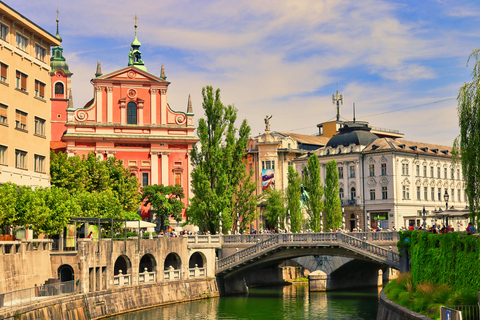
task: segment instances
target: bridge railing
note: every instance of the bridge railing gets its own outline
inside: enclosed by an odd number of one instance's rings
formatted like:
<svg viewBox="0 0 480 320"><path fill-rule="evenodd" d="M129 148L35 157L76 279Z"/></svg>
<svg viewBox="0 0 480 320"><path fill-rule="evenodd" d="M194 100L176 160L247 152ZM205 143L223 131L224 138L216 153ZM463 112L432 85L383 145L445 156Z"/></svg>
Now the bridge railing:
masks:
<svg viewBox="0 0 480 320"><path fill-rule="evenodd" d="M221 237L218 235L190 235L186 237L188 238L188 244L221 244Z"/></svg>
<svg viewBox="0 0 480 320"><path fill-rule="evenodd" d="M224 245L225 244L251 244L265 241L270 238L278 236L279 234L271 233L273 234L254 234L232 235L222 235ZM394 231L383 231L379 232L352 232L346 233L350 236L360 239L364 239L369 242L382 241L393 241L395 242L399 240L398 232ZM298 233L297 235L300 237L311 234L319 234L317 233ZM323 234L336 234L335 232L333 233L320 233ZM290 233L286 234L280 234L281 235L290 235Z"/></svg>
<svg viewBox="0 0 480 320"><path fill-rule="evenodd" d="M399 255L391 250L386 249L376 245L370 243L362 239L362 240L358 239L354 237L350 236L350 234L340 233L339 239L345 244L350 247L358 249L361 251L369 253L375 256L380 257L384 259L393 263L399 263Z"/></svg>
<svg viewBox="0 0 480 320"><path fill-rule="evenodd" d="M248 258L262 253L282 243L289 244L296 244L303 245L324 243L327 244L342 244L346 247L365 253L371 256L385 260L393 264L399 264L399 258L398 254L392 251L370 243L362 237L362 233L341 233L320 233L278 234L269 237L264 241L255 244L230 256L224 258L216 262L217 270L227 268L236 264ZM382 239L382 236L376 236L376 239Z"/></svg>

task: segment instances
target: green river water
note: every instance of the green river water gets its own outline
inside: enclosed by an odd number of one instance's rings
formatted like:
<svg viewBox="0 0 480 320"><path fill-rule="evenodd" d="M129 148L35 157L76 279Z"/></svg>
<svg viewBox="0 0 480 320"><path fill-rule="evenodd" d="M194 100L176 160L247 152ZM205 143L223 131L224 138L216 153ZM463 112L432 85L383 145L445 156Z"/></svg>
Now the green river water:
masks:
<svg viewBox="0 0 480 320"><path fill-rule="evenodd" d="M171 305L118 316L111 318L117 320L145 320L178 319L186 320L195 319L241 320L252 319L322 319L375 320L378 306L378 295L380 288L354 289L342 291L308 293L308 285L296 285L250 288L248 296L234 296L215 298Z"/></svg>

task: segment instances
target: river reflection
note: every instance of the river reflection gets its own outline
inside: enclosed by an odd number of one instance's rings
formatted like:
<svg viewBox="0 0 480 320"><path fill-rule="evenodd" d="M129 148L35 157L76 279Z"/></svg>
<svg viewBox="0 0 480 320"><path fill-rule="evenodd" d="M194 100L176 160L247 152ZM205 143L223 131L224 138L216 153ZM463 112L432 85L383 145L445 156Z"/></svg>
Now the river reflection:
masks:
<svg viewBox="0 0 480 320"><path fill-rule="evenodd" d="M369 320L376 319L378 304L378 294L380 289L372 288L357 290L326 292L316 292L308 293L308 285L291 285L283 286L251 288L248 296L239 296L215 298L171 305L134 313L118 316L111 319L122 320L201 319L210 320L217 319L222 320L239 319L324 319Z"/></svg>

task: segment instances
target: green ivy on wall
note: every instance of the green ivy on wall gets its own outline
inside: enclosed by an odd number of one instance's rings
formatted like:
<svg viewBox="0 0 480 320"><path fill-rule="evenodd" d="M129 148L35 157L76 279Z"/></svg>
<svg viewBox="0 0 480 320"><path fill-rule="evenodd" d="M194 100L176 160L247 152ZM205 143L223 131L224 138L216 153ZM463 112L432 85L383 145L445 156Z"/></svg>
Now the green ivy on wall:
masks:
<svg viewBox="0 0 480 320"><path fill-rule="evenodd" d="M404 232L400 232L400 239L397 245L401 253L403 248L407 248L411 262L411 272L414 285L427 281L437 284L447 284L454 290L470 292L480 292L480 239L476 236L469 236L464 233L432 234L428 232L416 231L408 231Z"/></svg>

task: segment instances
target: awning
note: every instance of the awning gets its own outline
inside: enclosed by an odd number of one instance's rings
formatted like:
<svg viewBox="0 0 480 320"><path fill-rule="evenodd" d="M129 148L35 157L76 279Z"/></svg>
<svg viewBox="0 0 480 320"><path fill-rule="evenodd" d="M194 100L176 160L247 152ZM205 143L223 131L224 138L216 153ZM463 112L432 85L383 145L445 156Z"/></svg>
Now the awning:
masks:
<svg viewBox="0 0 480 320"><path fill-rule="evenodd" d="M132 220L134 221L126 221L126 228L130 228L134 229L143 228L156 227L156 224L141 220L136 220L138 221Z"/></svg>

